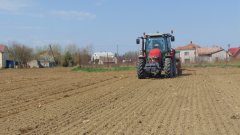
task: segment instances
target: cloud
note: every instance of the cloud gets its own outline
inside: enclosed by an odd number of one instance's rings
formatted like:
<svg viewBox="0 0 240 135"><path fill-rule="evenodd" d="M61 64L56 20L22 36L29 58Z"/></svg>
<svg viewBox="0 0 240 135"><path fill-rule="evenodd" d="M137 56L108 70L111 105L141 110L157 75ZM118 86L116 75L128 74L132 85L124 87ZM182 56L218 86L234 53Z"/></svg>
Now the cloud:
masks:
<svg viewBox="0 0 240 135"><path fill-rule="evenodd" d="M88 12L79 11L71 10L69 11L62 10L58 11L54 11L50 12L50 15L64 19L75 19L80 20L95 19L96 17L96 15Z"/></svg>
<svg viewBox="0 0 240 135"><path fill-rule="evenodd" d="M0 0L0 11L8 11L12 12L20 10L25 8L31 6L32 0Z"/></svg>

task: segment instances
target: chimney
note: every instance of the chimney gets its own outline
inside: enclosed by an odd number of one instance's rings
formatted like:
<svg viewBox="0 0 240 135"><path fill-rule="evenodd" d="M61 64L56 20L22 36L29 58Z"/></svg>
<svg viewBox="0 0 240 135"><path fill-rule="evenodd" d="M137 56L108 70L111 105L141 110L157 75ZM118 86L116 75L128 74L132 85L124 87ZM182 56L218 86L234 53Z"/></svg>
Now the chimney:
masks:
<svg viewBox="0 0 240 135"><path fill-rule="evenodd" d="M190 41L190 45L191 44L194 42Z"/></svg>

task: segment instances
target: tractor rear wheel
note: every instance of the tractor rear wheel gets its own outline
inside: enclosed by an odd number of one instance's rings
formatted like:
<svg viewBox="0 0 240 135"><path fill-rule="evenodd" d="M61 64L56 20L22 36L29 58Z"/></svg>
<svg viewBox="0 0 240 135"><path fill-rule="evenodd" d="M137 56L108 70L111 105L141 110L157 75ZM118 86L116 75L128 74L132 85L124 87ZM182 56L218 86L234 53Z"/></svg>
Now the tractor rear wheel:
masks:
<svg viewBox="0 0 240 135"><path fill-rule="evenodd" d="M145 64L145 59L140 59L138 60L137 69L137 74L139 79L144 79L146 76L146 74L144 70Z"/></svg>
<svg viewBox="0 0 240 135"><path fill-rule="evenodd" d="M171 58L165 58L164 69L165 73L165 77L170 78L174 77L173 76L172 63L172 62Z"/></svg>
<svg viewBox="0 0 240 135"><path fill-rule="evenodd" d="M176 58L173 58L172 67L173 77L176 77L177 75L176 61Z"/></svg>

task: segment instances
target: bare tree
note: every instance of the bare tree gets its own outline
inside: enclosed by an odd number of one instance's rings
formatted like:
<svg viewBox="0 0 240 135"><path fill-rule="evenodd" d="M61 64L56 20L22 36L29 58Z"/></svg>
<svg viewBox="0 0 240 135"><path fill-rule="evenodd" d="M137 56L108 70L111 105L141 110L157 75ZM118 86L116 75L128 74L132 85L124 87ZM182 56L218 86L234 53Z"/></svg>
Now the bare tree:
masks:
<svg viewBox="0 0 240 135"><path fill-rule="evenodd" d="M123 59L127 60L131 63L133 63L137 61L138 57L138 52L136 51L130 51L126 52L123 56L122 55Z"/></svg>
<svg viewBox="0 0 240 135"><path fill-rule="evenodd" d="M9 52L11 56L14 60L18 62L21 67L25 67L27 66L27 62L33 58L33 54L32 50L33 52L32 48L30 48L22 44L15 42L14 42L7 48L9 48Z"/></svg>
<svg viewBox="0 0 240 135"><path fill-rule="evenodd" d="M92 45L88 45L82 48L80 48L79 53L79 60L78 64L80 65L84 65L89 64L90 59L91 61L91 56L93 52L93 48Z"/></svg>

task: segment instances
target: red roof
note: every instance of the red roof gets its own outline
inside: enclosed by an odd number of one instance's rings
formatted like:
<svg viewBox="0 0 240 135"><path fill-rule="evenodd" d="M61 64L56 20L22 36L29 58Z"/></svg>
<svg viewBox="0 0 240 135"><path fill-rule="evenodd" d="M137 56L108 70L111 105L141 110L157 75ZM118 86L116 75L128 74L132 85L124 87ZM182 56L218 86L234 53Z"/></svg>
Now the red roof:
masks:
<svg viewBox="0 0 240 135"><path fill-rule="evenodd" d="M4 52L6 47L7 46L5 46L1 44L0 45L0 52Z"/></svg>
<svg viewBox="0 0 240 135"><path fill-rule="evenodd" d="M229 52L230 55L234 57L235 56L240 52L240 48L229 48L228 52Z"/></svg>
<svg viewBox="0 0 240 135"><path fill-rule="evenodd" d="M214 47L212 48L197 48L197 51L198 55L201 55L199 56L204 55L209 55L222 51L223 50L225 50L220 47Z"/></svg>
<svg viewBox="0 0 240 135"><path fill-rule="evenodd" d="M191 43L185 46L177 47L176 50L195 50L197 48L201 48L199 47L201 46Z"/></svg>

